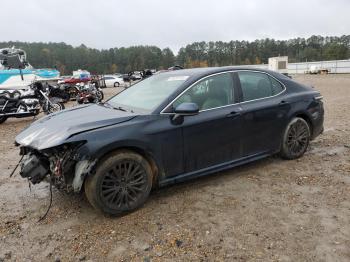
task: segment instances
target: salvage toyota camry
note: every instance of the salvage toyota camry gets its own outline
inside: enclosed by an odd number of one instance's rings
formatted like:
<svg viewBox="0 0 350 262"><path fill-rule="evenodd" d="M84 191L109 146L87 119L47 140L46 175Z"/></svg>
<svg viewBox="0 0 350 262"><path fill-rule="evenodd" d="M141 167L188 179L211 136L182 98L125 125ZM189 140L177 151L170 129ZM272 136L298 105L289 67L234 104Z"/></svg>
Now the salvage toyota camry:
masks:
<svg viewBox="0 0 350 262"><path fill-rule="evenodd" d="M322 97L318 91L298 83L286 76L270 71L237 67L189 69L167 72L152 76L134 85L103 103L78 107L62 111L45 117L33 123L16 137L16 142L20 147L22 157L20 175L35 184L47 179L58 188L76 192L84 190L88 200L94 207L107 213L115 215L129 212L141 206L146 200L153 188L205 175L266 157L278 153L283 159L293 159L301 157L307 149L310 140L322 133L324 114Z"/></svg>

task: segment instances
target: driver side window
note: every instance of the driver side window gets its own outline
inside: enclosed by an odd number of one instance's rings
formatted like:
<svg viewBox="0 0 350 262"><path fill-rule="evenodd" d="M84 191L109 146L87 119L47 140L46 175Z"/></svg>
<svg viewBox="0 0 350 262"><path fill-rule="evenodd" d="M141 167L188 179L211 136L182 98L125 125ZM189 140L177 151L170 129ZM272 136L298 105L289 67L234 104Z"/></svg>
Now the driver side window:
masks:
<svg viewBox="0 0 350 262"><path fill-rule="evenodd" d="M173 108L175 108L182 103L188 102L197 104L200 111L215 108L220 107L234 103L233 81L231 73L224 73L205 78L193 86L189 89L176 100L173 104Z"/></svg>

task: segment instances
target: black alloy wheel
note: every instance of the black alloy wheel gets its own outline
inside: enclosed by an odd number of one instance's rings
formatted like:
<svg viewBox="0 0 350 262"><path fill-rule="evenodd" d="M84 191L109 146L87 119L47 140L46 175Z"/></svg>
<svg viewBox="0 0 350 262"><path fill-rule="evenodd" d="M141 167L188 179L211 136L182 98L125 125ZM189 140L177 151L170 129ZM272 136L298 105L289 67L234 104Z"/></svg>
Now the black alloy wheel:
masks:
<svg viewBox="0 0 350 262"><path fill-rule="evenodd" d="M310 139L310 129L308 123L303 119L298 117L293 119L288 125L284 134L282 147L281 154L283 158L290 159L295 159L300 157L304 154L308 147Z"/></svg>
<svg viewBox="0 0 350 262"><path fill-rule="evenodd" d="M140 155L130 151L123 150L112 154L99 164L94 175L88 177L85 182L85 192L88 200L95 208L112 215L117 215L129 212L141 206L146 200L150 192L152 185L152 172L148 161Z"/></svg>
<svg viewBox="0 0 350 262"><path fill-rule="evenodd" d="M120 161L113 166L104 176L102 181L102 185L101 194L103 201L107 203L111 207L115 206L124 209L134 205L137 200L142 194L142 192L146 189L147 185L146 176L146 170L138 162L131 160L125 160Z"/></svg>

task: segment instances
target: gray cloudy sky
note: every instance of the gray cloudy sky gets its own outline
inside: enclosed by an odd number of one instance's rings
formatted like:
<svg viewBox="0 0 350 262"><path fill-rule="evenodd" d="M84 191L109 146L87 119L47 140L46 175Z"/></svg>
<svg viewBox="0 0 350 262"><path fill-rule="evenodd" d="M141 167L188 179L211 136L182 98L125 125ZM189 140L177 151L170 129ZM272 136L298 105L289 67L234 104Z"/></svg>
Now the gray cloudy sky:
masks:
<svg viewBox="0 0 350 262"><path fill-rule="evenodd" d="M2 20L0 41L18 40L23 41L64 42L76 46L82 43L90 47L105 48L145 44L172 48L175 52L180 47L195 41L238 40L253 40L267 37L281 39L297 37L307 37L313 34L328 35L335 35L350 34L350 0L293 0L289 1L279 0L217 0L213 1L205 0L126 0L122 1L114 0L16 0L3 2L1 16Z"/></svg>

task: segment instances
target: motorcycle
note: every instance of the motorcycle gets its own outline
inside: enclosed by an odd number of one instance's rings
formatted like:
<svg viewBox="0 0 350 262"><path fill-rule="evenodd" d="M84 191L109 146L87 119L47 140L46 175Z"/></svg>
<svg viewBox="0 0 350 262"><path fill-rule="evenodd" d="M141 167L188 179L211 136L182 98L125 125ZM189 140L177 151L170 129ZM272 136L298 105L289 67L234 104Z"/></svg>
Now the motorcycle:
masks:
<svg viewBox="0 0 350 262"><path fill-rule="evenodd" d="M102 87L105 87L105 83L102 77L95 75L88 78L81 79L79 78L70 78L67 80L61 81L58 86L67 99L71 100L75 100L80 97L84 97L87 96L91 97L87 89L91 89L90 91L94 91L92 86L91 88L90 88L90 84L95 85L97 96L99 97L99 101L103 99L103 96ZM95 100L90 98L89 102L93 102ZM85 101L87 101L86 98Z"/></svg>
<svg viewBox="0 0 350 262"><path fill-rule="evenodd" d="M20 118L34 116L39 115L41 108L46 114L50 114L64 109L65 108L61 98L55 97L50 96L50 88L45 87L42 83L38 82L33 84L30 88L30 92L26 92L25 94L15 98L11 97L7 95L0 95L0 124L4 123L9 117Z"/></svg>
<svg viewBox="0 0 350 262"><path fill-rule="evenodd" d="M65 93L68 98L68 102L70 100L76 100L76 98L79 92L79 89L75 86L77 85L71 84L60 84L59 86L60 90Z"/></svg>
<svg viewBox="0 0 350 262"><path fill-rule="evenodd" d="M50 93L50 97L54 97L61 98L64 103L68 102L70 99L70 94L66 92L59 86L57 86L47 85L48 90Z"/></svg>
<svg viewBox="0 0 350 262"><path fill-rule="evenodd" d="M85 84L87 85L81 84L77 84L77 89L78 87L79 91L77 95L77 101L79 104L94 103L101 102L103 99L104 98L104 94L100 87L96 87L96 85L94 84Z"/></svg>

